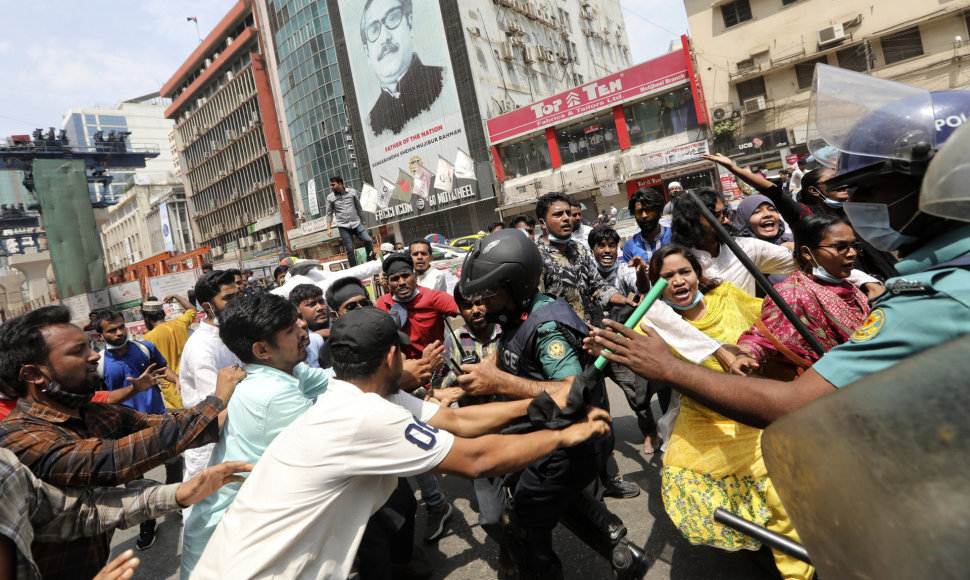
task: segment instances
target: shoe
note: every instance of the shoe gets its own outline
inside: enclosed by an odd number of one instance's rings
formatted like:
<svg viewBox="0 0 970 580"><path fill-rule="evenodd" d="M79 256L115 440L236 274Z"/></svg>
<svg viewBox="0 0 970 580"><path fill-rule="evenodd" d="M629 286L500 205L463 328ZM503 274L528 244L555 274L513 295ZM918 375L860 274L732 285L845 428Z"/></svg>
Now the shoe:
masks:
<svg viewBox="0 0 970 580"><path fill-rule="evenodd" d="M143 523L138 537L136 541L136 548L140 551L146 550L152 546L156 539L156 526L154 520L150 520Z"/></svg>
<svg viewBox="0 0 970 580"><path fill-rule="evenodd" d="M453 508L450 503L446 502L441 505L428 508L428 512L426 532L423 540L428 543L437 541L443 534L446 528L446 522L453 513Z"/></svg>
<svg viewBox="0 0 970 580"><path fill-rule="evenodd" d="M636 497L640 494L641 489L637 484L623 481L619 475L614 478L607 479L604 484L604 497L619 498L631 498Z"/></svg>

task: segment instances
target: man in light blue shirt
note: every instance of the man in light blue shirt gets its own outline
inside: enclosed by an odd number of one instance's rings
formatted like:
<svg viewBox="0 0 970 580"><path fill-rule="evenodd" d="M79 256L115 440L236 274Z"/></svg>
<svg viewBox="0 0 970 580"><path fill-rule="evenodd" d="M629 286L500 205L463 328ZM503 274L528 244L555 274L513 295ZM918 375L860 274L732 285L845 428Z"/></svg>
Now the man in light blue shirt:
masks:
<svg viewBox="0 0 970 580"><path fill-rule="evenodd" d="M239 297L228 304L219 317L220 339L245 365L245 377L236 388L221 437L210 458L210 466L235 458L255 463L275 437L287 426L309 409L319 395L326 391L331 374L329 370L308 367L304 362L309 339L295 306L284 298L270 294ZM181 578L189 578L210 537L238 492L241 484L235 483L226 486L187 511L184 527Z"/></svg>

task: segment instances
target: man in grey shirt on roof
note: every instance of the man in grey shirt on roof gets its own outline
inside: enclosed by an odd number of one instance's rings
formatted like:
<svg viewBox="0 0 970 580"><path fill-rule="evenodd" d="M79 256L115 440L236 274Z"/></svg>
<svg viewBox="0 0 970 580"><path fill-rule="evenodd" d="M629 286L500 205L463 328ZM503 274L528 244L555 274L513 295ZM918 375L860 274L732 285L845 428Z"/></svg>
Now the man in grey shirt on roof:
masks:
<svg viewBox="0 0 970 580"><path fill-rule="evenodd" d="M333 176L329 179L332 192L326 196L326 208L327 230L328 236L332 235L331 224L335 221L346 252L350 268L356 266L357 262L354 251L355 247L353 237L355 236L363 242L369 260L374 254L373 244L364 224L364 213L359 200L359 193L352 188L348 189L344 187L343 180L341 176Z"/></svg>

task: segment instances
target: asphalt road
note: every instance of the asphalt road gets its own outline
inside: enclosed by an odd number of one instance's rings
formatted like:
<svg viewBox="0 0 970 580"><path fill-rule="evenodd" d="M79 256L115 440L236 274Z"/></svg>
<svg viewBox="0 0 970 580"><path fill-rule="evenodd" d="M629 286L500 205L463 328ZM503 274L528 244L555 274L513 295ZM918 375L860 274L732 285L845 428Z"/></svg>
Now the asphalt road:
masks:
<svg viewBox="0 0 970 580"><path fill-rule="evenodd" d="M630 499L606 499L609 509L621 517L628 529L628 538L644 549L654 562L645 578L653 580L668 578L676 580L699 579L774 579L778 577L769 558L762 554L744 551L731 553L708 547L693 546L684 539L666 516L660 492L661 454L644 455L636 422L619 388L608 383L616 437L615 457L625 480L637 483L644 490L638 497ZM473 509L474 495L470 481L445 475L441 480L442 488L456 507L447 534L436 544L426 546L420 541L425 525L425 510L419 505L417 519L417 550L434 571L433 579L492 579L497 577L498 548L476 524L478 516ZM134 577L143 580L162 580L177 578L179 566L181 519L179 514L170 514L159 520L156 544L138 555L142 562ZM554 532L554 546L562 561L566 579L594 580L612 578L608 563L560 525ZM139 528L135 527L115 533L112 545L112 557L134 546ZM149 473L148 478L164 480L164 470L159 468Z"/></svg>

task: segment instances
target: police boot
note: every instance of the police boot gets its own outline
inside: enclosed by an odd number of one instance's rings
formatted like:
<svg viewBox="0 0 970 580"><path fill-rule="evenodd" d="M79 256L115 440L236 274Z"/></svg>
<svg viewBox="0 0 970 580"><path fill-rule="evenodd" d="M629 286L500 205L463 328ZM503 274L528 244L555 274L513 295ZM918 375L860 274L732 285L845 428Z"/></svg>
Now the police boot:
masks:
<svg viewBox="0 0 970 580"><path fill-rule="evenodd" d="M560 560L552 548L552 530L544 528L524 528L524 537L522 559L520 566L520 580L563 580L563 574Z"/></svg>
<svg viewBox="0 0 970 580"><path fill-rule="evenodd" d="M642 578L649 567L649 560L644 552L628 541L624 539L627 529L620 518L608 510L603 502L595 499L589 492L583 490L572 504L569 510L562 515L560 521L579 538L610 562L614 572L614 577L622 580Z"/></svg>

